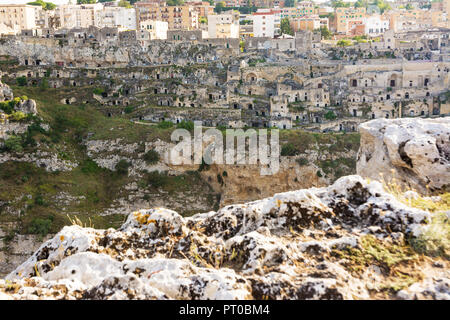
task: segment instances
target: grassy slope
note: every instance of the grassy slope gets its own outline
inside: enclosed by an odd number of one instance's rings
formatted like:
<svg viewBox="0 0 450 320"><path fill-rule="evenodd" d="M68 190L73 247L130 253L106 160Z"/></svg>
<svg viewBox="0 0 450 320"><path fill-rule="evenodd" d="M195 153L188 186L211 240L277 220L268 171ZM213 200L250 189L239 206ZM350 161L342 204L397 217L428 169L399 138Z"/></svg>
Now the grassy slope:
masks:
<svg viewBox="0 0 450 320"><path fill-rule="evenodd" d="M151 126L137 125L124 118L116 117L111 118L104 115L98 103L65 105L59 102L73 96L79 101L92 100L92 87L71 87L42 90L36 87L23 87L10 84L16 96L27 96L36 100L40 117L52 127L48 134L33 132L33 138L39 145L39 149L58 154L60 158L81 164L70 172L49 173L31 164L21 163L6 163L0 165L0 200L8 202L17 212L21 212L20 217L2 212L0 206L0 222L13 221L18 222L20 233L30 232L37 233L56 232L64 225L70 223L66 213L78 214L81 221L88 223L89 216L97 228L114 227L120 225L124 216L118 215L103 217L96 214L109 208L113 200L128 195L123 186L132 181L129 177L97 167L87 156L85 148L81 143L83 139L112 139L121 138L126 143L149 141L160 139L168 141L173 128L164 129L159 126ZM359 145L359 134L319 134L288 130L282 130L280 134L281 144L290 143L295 147L297 154L307 154L308 150L316 149L320 152L344 152L357 149ZM137 181L140 188L146 189L157 196L160 189L169 197L176 192L205 192L212 210L217 200L206 182L202 181L197 174L189 172L180 177L170 177L162 175L146 175ZM332 161L318 163L325 174L343 175L354 172L354 160L345 158ZM62 192L78 199L66 204L59 202L54 198ZM34 152L38 147L27 147L25 151ZM187 207L185 214L191 213Z"/></svg>
<svg viewBox="0 0 450 320"><path fill-rule="evenodd" d="M71 171L50 173L29 163L12 162L0 164L0 200L9 203L20 213L20 217L3 212L0 206L0 222L17 222L21 233L36 233L57 232L63 225L71 223L64 212L79 213L80 220L87 222L89 216L96 228L116 227L124 220L122 215L101 216L94 214L108 208L114 199L120 196L126 196L123 186L132 180L126 176L97 167L87 156L81 141L89 135L91 139L113 139L120 138L127 142L153 141L158 138L164 140L169 140L171 129L162 129L155 126L135 125L126 119L105 117L94 105L67 105L59 103L60 100L76 94L80 97L91 94L91 88L63 89L47 89L43 91L34 87L21 87L12 85L15 96L27 96L36 100L40 117L52 127L48 135L33 131L33 139L40 144L39 149L58 154L60 158L79 163L80 166ZM65 206L54 199L61 191L75 197L82 197L77 201L73 201ZM162 189L172 189L172 178L166 178ZM37 146L28 146L25 151L30 152L37 150ZM173 185L180 185L179 178L175 179Z"/></svg>

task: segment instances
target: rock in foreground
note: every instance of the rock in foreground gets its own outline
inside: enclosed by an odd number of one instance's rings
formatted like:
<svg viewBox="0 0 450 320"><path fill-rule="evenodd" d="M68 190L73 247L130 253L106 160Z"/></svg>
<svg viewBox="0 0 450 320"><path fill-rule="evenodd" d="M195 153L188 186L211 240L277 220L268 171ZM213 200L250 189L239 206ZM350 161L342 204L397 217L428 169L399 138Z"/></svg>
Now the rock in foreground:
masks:
<svg viewBox="0 0 450 320"><path fill-rule="evenodd" d="M450 186L450 118L426 119L407 118L394 120L380 119L374 120L360 124L361 142L357 163L357 174L366 177L379 180L381 173L388 182L394 178L400 183L423 193L428 192L427 188L433 191L440 190L448 190Z"/></svg>
<svg viewBox="0 0 450 320"><path fill-rule="evenodd" d="M377 295L393 279L398 278L391 266L366 257L359 272L350 253L371 241L376 244L373 250L385 244L395 246L391 254L397 254L404 237L417 237L425 228L431 214L404 205L383 190L381 184L375 181L369 182L358 176L347 176L326 188L315 188L278 194L273 197L241 205L231 205L220 210L184 218L174 211L158 208L131 213L120 229L96 230L75 225L66 227L52 239L43 244L36 253L9 275L5 281L0 281L0 299L27 299L352 299L381 298ZM450 299L446 264L437 267L429 266L432 277L413 276L417 270L407 270L406 265L397 262L404 275L410 275L414 283L406 282L398 298L421 298Z"/></svg>

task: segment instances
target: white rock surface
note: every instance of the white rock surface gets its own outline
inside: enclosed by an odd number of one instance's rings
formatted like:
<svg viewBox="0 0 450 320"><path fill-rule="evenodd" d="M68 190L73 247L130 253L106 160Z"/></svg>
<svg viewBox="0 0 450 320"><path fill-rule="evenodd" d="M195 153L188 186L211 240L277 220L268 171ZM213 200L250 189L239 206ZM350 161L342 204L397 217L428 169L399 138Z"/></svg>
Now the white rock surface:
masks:
<svg viewBox="0 0 450 320"><path fill-rule="evenodd" d="M374 179L380 180L382 174L385 181L390 181L394 178L399 182L423 193L427 191L427 185L431 191L450 188L450 118L425 119L409 118L402 119L379 119L366 122L360 125L361 145L358 155L357 166L357 174Z"/></svg>
<svg viewBox="0 0 450 320"><path fill-rule="evenodd" d="M202 213L186 218L171 210L159 208L141 210L131 213L120 229L99 230L77 226L64 227L54 238L46 242L25 262L0 282L0 299L239 299L365 299L371 297L364 279L351 274L345 267L345 261L334 256L333 251L359 246L360 236L374 233L384 241L395 241L394 236L400 233L409 236L420 234L429 219L429 213L405 206L383 190L379 181L368 182L358 176L348 176L340 179L329 187L295 191L277 194L273 197L245 204L227 206L217 212ZM435 297L442 298L449 294L448 288L430 280L427 284L427 292L436 288ZM406 291L398 297L409 298ZM370 285L377 286L376 276Z"/></svg>

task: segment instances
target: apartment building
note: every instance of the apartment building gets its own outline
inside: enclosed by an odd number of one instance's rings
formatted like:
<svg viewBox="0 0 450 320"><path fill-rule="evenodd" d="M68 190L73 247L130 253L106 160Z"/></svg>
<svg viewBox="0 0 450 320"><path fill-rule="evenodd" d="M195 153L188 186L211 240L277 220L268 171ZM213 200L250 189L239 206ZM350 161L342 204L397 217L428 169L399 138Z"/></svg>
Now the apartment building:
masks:
<svg viewBox="0 0 450 320"><path fill-rule="evenodd" d="M280 34L280 28L281 18L279 9L259 9L252 14L253 25L253 29L254 37L267 37L272 38L275 36Z"/></svg>
<svg viewBox="0 0 450 320"><path fill-rule="evenodd" d="M91 26L101 26L103 5L99 3L92 4L72 5L71 4L58 6L56 10L62 28L87 28Z"/></svg>
<svg viewBox="0 0 450 320"><path fill-rule="evenodd" d="M166 40L167 38L168 26L168 22L163 21L147 20L143 20L145 21L141 21L139 27L141 31L144 30L148 32L149 34L149 40L159 39L160 40Z"/></svg>
<svg viewBox="0 0 450 320"><path fill-rule="evenodd" d="M363 7L358 8L352 7L346 8L336 8L335 15L335 24L336 32L346 34L357 25L363 24L366 17L366 9Z"/></svg>
<svg viewBox="0 0 450 320"><path fill-rule="evenodd" d="M163 21L168 22L168 29L176 29L191 30L198 29L199 22L198 19L199 15L193 6L188 5L178 6L168 6L163 2L159 3L146 1L148 2L139 2L135 3L137 25L141 21L150 20Z"/></svg>
<svg viewBox="0 0 450 320"><path fill-rule="evenodd" d="M290 25L291 27L294 32L300 31L304 31L308 30L312 31L317 30L323 27L329 28L329 19L327 18L321 18L317 15L310 15L312 16L308 16L297 18L290 20Z"/></svg>
<svg viewBox="0 0 450 320"><path fill-rule="evenodd" d="M196 12L198 13L198 17L205 17L205 18L209 15L214 13L214 6L211 6L209 2L205 1L200 1L196 2L189 2L187 3L188 5L193 7Z"/></svg>
<svg viewBox="0 0 450 320"><path fill-rule="evenodd" d="M434 27L450 27L449 21L450 23L449 15L441 11L416 9L412 10L402 10L398 10L393 12L389 12L390 24L390 28L396 32L407 31L411 31L429 28Z"/></svg>
<svg viewBox="0 0 450 320"><path fill-rule="evenodd" d="M382 34L390 28L390 24L388 19L384 19L382 16L378 15L373 15L367 17L364 23L365 27L364 32L364 34L371 36L376 36Z"/></svg>
<svg viewBox="0 0 450 320"><path fill-rule="evenodd" d="M239 38L239 31L240 27L239 22L239 12L231 10L230 11L224 12L220 14L212 14L207 17L208 21L208 34L209 38Z"/></svg>
<svg viewBox="0 0 450 320"><path fill-rule="evenodd" d="M37 27L36 21L39 19L40 11L42 11L42 7L38 6L25 5L17 4L9 4L7 5L0 5L0 25L5 25L5 29L9 29L17 31L17 32L24 29L33 29Z"/></svg>
<svg viewBox="0 0 450 320"><path fill-rule="evenodd" d="M136 10L133 8L129 8L109 6L105 6L101 14L101 22L102 27L119 27L127 29L135 30L137 29L136 16Z"/></svg>
<svg viewBox="0 0 450 320"><path fill-rule="evenodd" d="M297 7L289 7L281 8L280 11L281 18L285 18L294 19L306 16L318 14L319 10L315 8L314 4L315 3L306 1L303 1L299 3L298 2Z"/></svg>

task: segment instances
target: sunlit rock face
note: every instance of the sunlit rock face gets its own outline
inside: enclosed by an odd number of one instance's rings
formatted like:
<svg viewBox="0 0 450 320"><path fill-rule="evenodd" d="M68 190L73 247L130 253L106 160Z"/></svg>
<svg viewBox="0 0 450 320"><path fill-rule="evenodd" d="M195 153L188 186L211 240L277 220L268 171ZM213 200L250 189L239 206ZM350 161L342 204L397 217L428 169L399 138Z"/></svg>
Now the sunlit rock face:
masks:
<svg viewBox="0 0 450 320"><path fill-rule="evenodd" d="M357 174L377 180L383 179L388 182L394 179L399 183L410 187L422 193L429 191L446 190L450 189L450 118L421 119L404 118L406 119L379 119L360 124L361 146L358 154L357 167Z"/></svg>
<svg viewBox="0 0 450 320"><path fill-rule="evenodd" d="M145 209L130 213L125 223L118 229L99 230L76 225L65 227L52 239L46 242L25 262L0 282L0 298L5 299L352 299L370 298L369 288L382 283L383 274L370 275L370 287L367 273L356 276L345 268L346 261L333 253L337 250L358 248L363 237L372 235L388 243L395 243L407 237L418 237L426 228L430 213L406 206L384 191L380 182L365 180L359 176L347 176L324 188L314 188L276 194L272 197L244 204L226 206L217 212L200 213L186 218L171 210L161 208ZM409 291L405 289L401 296L406 298L423 288L435 298L450 298L448 290L428 279L425 284L418 284ZM440 291L433 296L433 287Z"/></svg>

